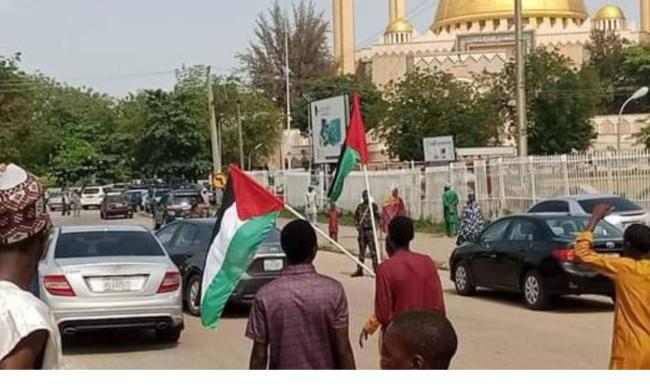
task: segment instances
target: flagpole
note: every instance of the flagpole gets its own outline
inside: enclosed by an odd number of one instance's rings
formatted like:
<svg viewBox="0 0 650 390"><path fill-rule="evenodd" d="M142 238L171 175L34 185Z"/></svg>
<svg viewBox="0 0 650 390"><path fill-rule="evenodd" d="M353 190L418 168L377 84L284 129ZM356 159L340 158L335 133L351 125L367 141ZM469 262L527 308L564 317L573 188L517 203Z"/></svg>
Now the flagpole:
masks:
<svg viewBox="0 0 650 390"><path fill-rule="evenodd" d="M380 246L379 248L377 229L374 210L374 200L371 194L370 188L369 177L367 168L367 164L363 164L363 169L365 180L366 189L368 194L369 202L369 207L371 219L371 223L373 232L373 238L375 246L375 253L377 265L381 263L380 252Z"/></svg>
<svg viewBox="0 0 650 390"><path fill-rule="evenodd" d="M310 222L315 231L329 242L340 250L348 257L359 266L368 272L370 276L375 277L375 273L368 267L363 263L362 263L349 251L340 244L334 240L317 226L311 222L296 210L292 207L285 203L285 209L293 214L300 219Z"/></svg>

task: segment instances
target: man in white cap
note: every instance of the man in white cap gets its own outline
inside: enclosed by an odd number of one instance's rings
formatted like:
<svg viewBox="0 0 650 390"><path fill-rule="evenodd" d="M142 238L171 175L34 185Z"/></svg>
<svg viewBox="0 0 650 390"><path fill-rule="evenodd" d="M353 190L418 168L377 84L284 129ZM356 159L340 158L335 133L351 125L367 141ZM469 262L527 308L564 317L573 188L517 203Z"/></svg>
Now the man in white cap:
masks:
<svg viewBox="0 0 650 390"><path fill-rule="evenodd" d="M36 177L17 166L0 164L0 369L55 369L60 367L61 345L60 336L55 322L48 307L29 292L31 283L46 245L51 222L45 208L43 188Z"/></svg>

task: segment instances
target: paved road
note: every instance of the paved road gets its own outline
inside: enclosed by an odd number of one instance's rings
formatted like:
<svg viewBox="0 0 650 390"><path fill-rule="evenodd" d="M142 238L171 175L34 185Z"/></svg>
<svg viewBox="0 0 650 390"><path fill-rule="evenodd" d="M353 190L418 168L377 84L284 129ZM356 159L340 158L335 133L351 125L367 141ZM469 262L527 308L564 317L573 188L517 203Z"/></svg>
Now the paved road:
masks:
<svg viewBox="0 0 650 390"><path fill-rule="evenodd" d="M517 296L491 292L481 292L478 297L464 298L455 294L446 272L442 272L449 315L459 334L460 349L452 367L459 369L605 369L608 362L613 307L607 300L596 298L568 298L560 300L555 310L548 312L533 312L523 308ZM246 310L241 308L229 308L219 329L215 331L204 330L196 318L186 316L186 329L178 345L161 345L154 342L152 334L145 332L103 333L78 336L63 350L66 367L80 369L246 369L251 344L243 335L246 324ZM350 303L351 331L358 366L363 369L378 369L378 351L376 338L371 339L362 351L356 344L356 335L372 310L373 281L369 278L350 279L347 274L355 268L341 255L321 252L316 265L320 271L338 279L345 285ZM57 224L94 224L101 223L96 212L89 211L78 219L54 217ZM133 220L115 220L107 223L133 223L150 226L150 220L138 217Z"/></svg>

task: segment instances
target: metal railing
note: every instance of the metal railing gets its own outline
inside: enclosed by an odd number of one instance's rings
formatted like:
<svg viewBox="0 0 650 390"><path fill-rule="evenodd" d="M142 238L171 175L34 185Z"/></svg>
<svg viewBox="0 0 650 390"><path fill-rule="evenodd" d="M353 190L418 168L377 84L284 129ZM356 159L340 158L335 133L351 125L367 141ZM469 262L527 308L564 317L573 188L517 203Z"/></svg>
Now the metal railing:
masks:
<svg viewBox="0 0 650 390"><path fill-rule="evenodd" d="M443 213L442 198L445 184L450 183L464 201L469 193L475 193L478 201L489 218L493 218L507 214L526 212L535 203L552 197L596 193L621 195L637 203L646 209L650 209L650 152L641 150L619 152L594 152L547 156L533 156L525 158L509 158L453 163L446 166L425 168L423 164L402 164L403 169L369 171L371 191L380 207L393 187L398 187L412 218L441 222ZM295 207L304 207L304 195L310 182L317 188L323 209L327 206L326 202L327 186L331 178L323 172L311 174L305 171L288 171L268 172L251 172L256 179L275 192L283 195L288 203ZM339 207L347 211L355 211L365 186L361 172L353 172L347 180L344 193L338 203Z"/></svg>

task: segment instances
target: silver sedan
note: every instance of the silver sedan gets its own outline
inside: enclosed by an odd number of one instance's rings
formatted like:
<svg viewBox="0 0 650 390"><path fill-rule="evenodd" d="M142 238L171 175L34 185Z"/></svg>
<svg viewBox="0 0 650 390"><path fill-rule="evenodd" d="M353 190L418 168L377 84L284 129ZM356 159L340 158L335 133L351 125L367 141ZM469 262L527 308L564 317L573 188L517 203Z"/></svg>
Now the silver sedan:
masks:
<svg viewBox="0 0 650 390"><path fill-rule="evenodd" d="M72 335L78 332L105 329L119 329L144 328L155 329L157 338L161 342L177 342L184 327L182 305L182 279L179 271L155 236L144 227L130 226L81 226L77 227L58 227L53 231L45 257L39 267L40 297L51 309L61 331L65 335Z"/></svg>

